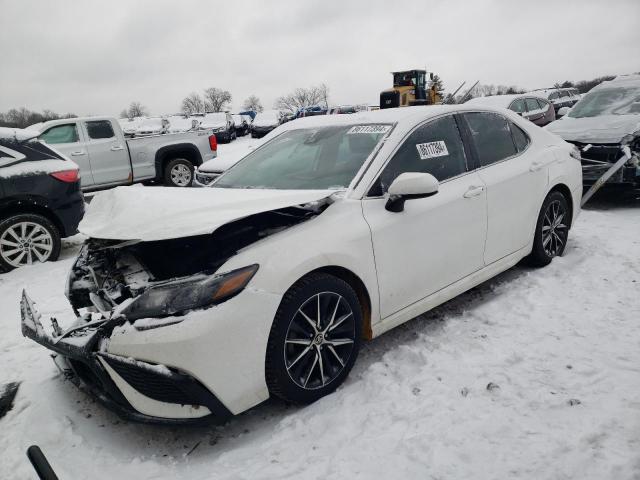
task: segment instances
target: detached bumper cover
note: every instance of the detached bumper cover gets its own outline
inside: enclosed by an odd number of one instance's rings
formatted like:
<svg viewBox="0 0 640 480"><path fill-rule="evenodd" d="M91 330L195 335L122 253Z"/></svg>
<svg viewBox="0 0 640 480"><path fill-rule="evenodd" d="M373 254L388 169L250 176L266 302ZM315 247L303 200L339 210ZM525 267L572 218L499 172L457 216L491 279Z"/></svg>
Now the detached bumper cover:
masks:
<svg viewBox="0 0 640 480"><path fill-rule="evenodd" d="M24 290L21 301L21 327L23 335L44 346L54 352L54 361L64 375L80 388L91 394L107 407L123 418L145 423L199 423L203 421L221 421L231 416L231 412L208 390L199 381L187 374L174 369L100 351L101 340L108 338L115 324L108 320L89 322L73 327L54 337L46 332L40 320L41 316ZM195 408L205 407L210 414L195 418L170 418L147 415L135 409L118 387L108 369L118 374L117 381L124 381L129 387L145 397L164 404L189 405Z"/></svg>

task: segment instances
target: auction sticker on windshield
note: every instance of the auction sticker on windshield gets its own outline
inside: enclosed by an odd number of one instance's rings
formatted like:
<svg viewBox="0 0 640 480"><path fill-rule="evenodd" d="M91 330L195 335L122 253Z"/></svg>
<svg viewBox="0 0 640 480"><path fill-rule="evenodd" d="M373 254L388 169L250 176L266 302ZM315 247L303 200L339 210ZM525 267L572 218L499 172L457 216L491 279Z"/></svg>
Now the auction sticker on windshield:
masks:
<svg viewBox="0 0 640 480"><path fill-rule="evenodd" d="M392 125L361 125L359 126L354 126L346 132L349 134L376 134L385 133L389 131Z"/></svg>
<svg viewBox="0 0 640 480"><path fill-rule="evenodd" d="M449 155L448 150L444 141L435 141L426 143L416 144L420 159L424 160L437 157L445 156Z"/></svg>

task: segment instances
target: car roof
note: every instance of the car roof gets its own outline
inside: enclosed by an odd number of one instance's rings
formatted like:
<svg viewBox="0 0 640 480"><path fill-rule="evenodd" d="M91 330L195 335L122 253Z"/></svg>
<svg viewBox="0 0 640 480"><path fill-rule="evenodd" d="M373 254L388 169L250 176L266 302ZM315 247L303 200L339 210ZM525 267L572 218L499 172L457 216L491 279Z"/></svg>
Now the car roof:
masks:
<svg viewBox="0 0 640 480"><path fill-rule="evenodd" d="M348 115L323 115L298 118L279 127L279 131L290 130L301 128L314 128L328 126L367 124L399 124L401 130L408 129L428 119L448 113L454 113L458 111L468 111L471 106L473 110L486 111L493 111L502 113L502 109L484 105L472 106L466 104L459 105L437 105L404 107L384 109L372 111L361 111Z"/></svg>
<svg viewBox="0 0 640 480"><path fill-rule="evenodd" d="M37 130L31 129L7 128L8 127L0 127L0 139L7 139L17 141L24 141L32 139L37 137L41 133Z"/></svg>
<svg viewBox="0 0 640 480"><path fill-rule="evenodd" d="M640 74L632 74L628 75L620 75L611 80L602 82L590 91L603 89L608 88L624 86L627 87L636 87L640 88Z"/></svg>
<svg viewBox="0 0 640 480"><path fill-rule="evenodd" d="M473 105L482 105L508 108L513 101L522 98L539 98L543 100L548 100L536 92L533 93L514 94L477 97L469 100L464 104Z"/></svg>
<svg viewBox="0 0 640 480"><path fill-rule="evenodd" d="M86 117L82 117L64 118L46 121L29 126L27 129L37 130L41 132L47 128L54 125L62 124L79 121L89 121L110 120L114 120L114 117L104 116L88 116Z"/></svg>

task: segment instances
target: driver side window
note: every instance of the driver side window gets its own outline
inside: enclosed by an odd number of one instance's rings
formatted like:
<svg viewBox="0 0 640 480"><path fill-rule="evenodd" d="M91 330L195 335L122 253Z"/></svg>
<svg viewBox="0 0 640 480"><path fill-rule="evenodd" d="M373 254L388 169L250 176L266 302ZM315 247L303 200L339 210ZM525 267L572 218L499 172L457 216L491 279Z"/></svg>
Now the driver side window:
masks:
<svg viewBox="0 0 640 480"><path fill-rule="evenodd" d="M467 172L467 161L460 133L453 114L430 122L419 127L407 138L384 169L377 182L370 192L371 196L379 196L385 193L395 178L404 172L413 172L428 173L432 175L440 182Z"/></svg>
<svg viewBox="0 0 640 480"><path fill-rule="evenodd" d="M76 125L77 124L73 123L72 124L58 125L50 128L40 135L39 139L49 144L54 144L75 143L79 141Z"/></svg>

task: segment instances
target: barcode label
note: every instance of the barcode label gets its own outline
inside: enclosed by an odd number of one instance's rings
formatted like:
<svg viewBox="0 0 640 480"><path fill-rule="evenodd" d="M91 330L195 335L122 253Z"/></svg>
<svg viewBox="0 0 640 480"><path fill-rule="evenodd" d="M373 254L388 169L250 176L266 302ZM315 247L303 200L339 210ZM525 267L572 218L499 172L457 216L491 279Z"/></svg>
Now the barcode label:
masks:
<svg viewBox="0 0 640 480"><path fill-rule="evenodd" d="M419 155L422 160L449 155L446 145L444 141L436 141L432 142L417 144L416 145Z"/></svg>
<svg viewBox="0 0 640 480"><path fill-rule="evenodd" d="M390 125L361 125L359 126L354 126L348 130L347 134L374 134L385 133L389 131L391 127Z"/></svg>

